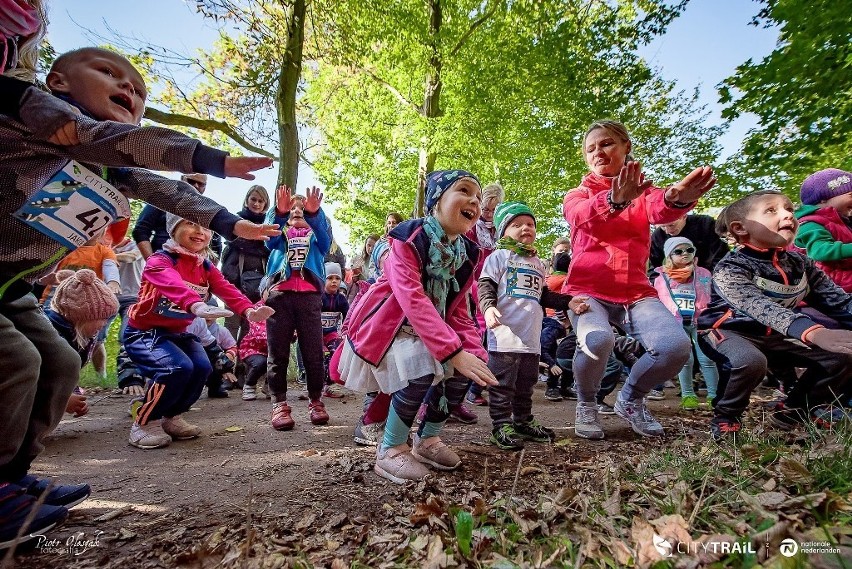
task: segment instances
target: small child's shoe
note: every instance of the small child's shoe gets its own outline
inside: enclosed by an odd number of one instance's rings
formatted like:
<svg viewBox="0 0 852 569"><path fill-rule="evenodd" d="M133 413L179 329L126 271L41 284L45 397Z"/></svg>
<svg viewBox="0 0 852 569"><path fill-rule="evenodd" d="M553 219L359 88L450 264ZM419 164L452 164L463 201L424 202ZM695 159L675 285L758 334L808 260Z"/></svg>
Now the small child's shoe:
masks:
<svg viewBox="0 0 852 569"><path fill-rule="evenodd" d="M428 437L423 441L416 433L413 437L413 444L411 453L418 461L432 466L438 469L447 471L456 469L461 463L460 457L445 444L438 436Z"/></svg>
<svg viewBox="0 0 852 569"><path fill-rule="evenodd" d="M661 390L657 389L653 389L647 394L646 398L649 400L663 400L666 398L665 393Z"/></svg>
<svg viewBox="0 0 852 569"><path fill-rule="evenodd" d="M476 394L472 392L468 392L465 399L470 404L476 406L488 406L488 400L483 397L482 394Z"/></svg>
<svg viewBox="0 0 852 569"><path fill-rule="evenodd" d="M733 441L742 428L741 422L739 420L722 417L715 417L711 420L710 429L712 440L718 443L727 440Z"/></svg>
<svg viewBox="0 0 852 569"><path fill-rule="evenodd" d="M647 408L643 399L631 400L622 400L620 392L616 399L615 408L616 414L626 420L630 425L633 431L638 434L649 437L664 436L664 430L662 426L653 416Z"/></svg>
<svg viewBox="0 0 852 569"><path fill-rule="evenodd" d="M807 413L803 410L795 408L784 407L771 412L768 416L769 420L775 427L785 431L790 431L803 424Z"/></svg>
<svg viewBox="0 0 852 569"><path fill-rule="evenodd" d="M699 402L698 398L694 395L688 395L682 397L681 408L687 411L695 411L699 406Z"/></svg>
<svg viewBox="0 0 852 569"><path fill-rule="evenodd" d="M380 438L382 431L382 423L375 423L365 424L362 417L356 424L353 435L353 439L356 444L363 446L375 446L380 442Z"/></svg>
<svg viewBox="0 0 852 569"><path fill-rule="evenodd" d="M345 397L345 393L343 391L344 388L341 386L336 384L332 384L326 386L323 392L323 397L334 399L340 399Z"/></svg>
<svg viewBox="0 0 852 569"><path fill-rule="evenodd" d="M326 412L324 403L320 400L312 400L309 404L308 408L309 410L310 422L315 425L323 425L327 424L330 418L328 413Z"/></svg>
<svg viewBox="0 0 852 569"><path fill-rule="evenodd" d="M274 404L273 407L271 421L271 425L275 430L282 431L292 430L295 424L295 422L291 415L291 409L286 401Z"/></svg>
<svg viewBox="0 0 852 569"><path fill-rule="evenodd" d="M417 481L426 478L429 474L429 469L413 456L407 444L384 449L382 445L378 447L374 471L380 476L398 484L404 484L409 481Z"/></svg>
<svg viewBox="0 0 852 569"><path fill-rule="evenodd" d="M542 425L537 420L533 419L527 422L515 423L513 426L516 433L524 439L535 442L544 443L549 443L554 441L556 436L553 430Z"/></svg>
<svg viewBox="0 0 852 569"><path fill-rule="evenodd" d="M549 401L559 402L563 400L562 394L560 392L559 388L554 387L552 388L547 388L544 395L545 399Z"/></svg>
<svg viewBox="0 0 852 569"><path fill-rule="evenodd" d="M474 424L478 422L478 416L469 409L464 404L460 404L451 408L449 417L464 424Z"/></svg>
<svg viewBox="0 0 852 569"><path fill-rule="evenodd" d="M188 440L196 438L201 434L201 429L196 425L191 424L186 421L179 415L171 418L164 418L162 421L162 429L174 440Z"/></svg>
<svg viewBox="0 0 852 569"><path fill-rule="evenodd" d="M604 432L600 424L598 416L598 404L594 402L578 402L575 411L575 433L578 437L596 440L604 439Z"/></svg>
<svg viewBox="0 0 852 569"><path fill-rule="evenodd" d="M256 386L244 385L242 392L242 400L247 401L252 401L257 399Z"/></svg>
<svg viewBox="0 0 852 569"><path fill-rule="evenodd" d="M515 430L514 426L509 423L495 427L492 431L489 441L500 449L516 451L524 448L524 443L522 439Z"/></svg>
<svg viewBox="0 0 852 569"><path fill-rule="evenodd" d="M167 446L172 442L172 438L167 434L164 431L160 420L148 422L144 427L135 422L132 424L129 439L129 444L138 448L147 450L150 449L161 448Z"/></svg>

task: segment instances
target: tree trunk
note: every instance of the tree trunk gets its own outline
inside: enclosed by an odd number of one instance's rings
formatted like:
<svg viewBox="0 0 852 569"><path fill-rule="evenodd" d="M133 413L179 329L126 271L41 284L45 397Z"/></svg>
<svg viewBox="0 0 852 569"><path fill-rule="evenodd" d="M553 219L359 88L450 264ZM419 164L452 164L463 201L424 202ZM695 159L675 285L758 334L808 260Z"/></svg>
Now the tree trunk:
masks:
<svg viewBox="0 0 852 569"><path fill-rule="evenodd" d="M425 0L430 24L429 28L431 53L429 61L429 68L426 75L423 107L421 113L428 123L429 119L440 117L442 113L440 106L440 95L442 87L442 81L441 77L442 65L441 52L439 38L442 20L442 16L440 0ZM419 153L418 184L417 196L414 211L416 217L422 217L425 213L425 188L426 176L433 171L437 156L431 144L431 138L427 135L422 140L422 146Z"/></svg>
<svg viewBox="0 0 852 569"><path fill-rule="evenodd" d="M301 72L306 6L306 0L294 0L287 10L287 36L288 40L285 55L280 67L276 98L276 107L280 142L279 151L280 164L278 178L278 185L285 184L295 189L298 176L300 145L296 120L296 95Z"/></svg>

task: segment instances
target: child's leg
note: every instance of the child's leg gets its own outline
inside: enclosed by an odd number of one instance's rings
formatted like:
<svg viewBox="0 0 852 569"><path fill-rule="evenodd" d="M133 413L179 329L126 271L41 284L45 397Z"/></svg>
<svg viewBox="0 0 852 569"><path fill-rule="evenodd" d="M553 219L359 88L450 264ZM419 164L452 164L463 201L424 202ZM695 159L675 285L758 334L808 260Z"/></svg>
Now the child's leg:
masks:
<svg viewBox="0 0 852 569"><path fill-rule="evenodd" d="M511 423L513 402L515 395L516 384L519 371L519 354L503 352L488 352L488 366L500 384L490 387L489 412L495 430L502 425ZM537 359L533 364L533 372L537 373Z"/></svg>
<svg viewBox="0 0 852 569"><path fill-rule="evenodd" d="M690 332L691 339L695 348L695 352L707 389L707 399L712 402L715 398L718 392L719 374L716 363L703 352L697 338L697 329L692 325Z"/></svg>
<svg viewBox="0 0 852 569"><path fill-rule="evenodd" d="M193 378L194 362L175 342L180 340L178 335L166 333L159 330L140 331L128 325L125 332L125 347L130 358L135 362L142 373L152 380L147 389L144 402L137 414L137 423L142 426L172 414L179 402L186 398L186 392ZM208 357L204 354L205 363Z"/></svg>
<svg viewBox="0 0 852 569"><path fill-rule="evenodd" d="M426 414L418 430L418 437L424 439L438 435L449 416L450 410L461 403L467 391L468 377L450 377L428 389L423 401L426 405Z"/></svg>
<svg viewBox="0 0 852 569"><path fill-rule="evenodd" d="M297 293L291 297L294 304L297 308L299 316L296 320L296 329L298 334L299 344L305 366L308 392L309 397L312 401L321 399L324 383L323 346L321 320L322 302L320 293Z"/></svg>
<svg viewBox="0 0 852 569"><path fill-rule="evenodd" d="M295 320L296 316L292 310L292 293L274 291L268 296L267 305L277 311L267 321L268 367L268 388L273 404L287 401L287 369L290 357L290 344L295 326Z"/></svg>
<svg viewBox="0 0 852 569"><path fill-rule="evenodd" d="M746 408L752 391L762 380L767 370L767 359L756 343L758 339L741 336L736 333L725 330L713 330L699 336L699 345L702 351L717 364L719 373L717 396L714 402L714 415L718 418L738 420Z"/></svg>
<svg viewBox="0 0 852 569"><path fill-rule="evenodd" d="M606 364L604 377L596 397L597 403L602 403L607 396L614 391L621 376L623 368L622 364L614 354L610 354Z"/></svg>
<svg viewBox="0 0 852 569"><path fill-rule="evenodd" d="M173 342L191 362L192 367L185 383L183 392L173 406L163 408L163 417L173 417L189 411L191 407L199 398L207 380L213 371L207 354L200 342L195 336L182 334Z"/></svg>
<svg viewBox="0 0 852 569"><path fill-rule="evenodd" d="M267 357L260 354L254 354L243 360L246 367L245 385L253 387L257 385L258 381L267 371Z"/></svg>
<svg viewBox="0 0 852 569"><path fill-rule="evenodd" d="M511 402L512 414L513 423L526 423L532 420L533 416L532 411L532 398L537 379L537 370L538 354L513 354L518 364L514 388L514 396Z"/></svg>
<svg viewBox="0 0 852 569"><path fill-rule="evenodd" d="M625 401L632 401L641 399L663 379L672 378L682 369L691 348L690 342L681 325L666 307L657 298L645 298L629 306L622 325L625 333L634 337L645 347L646 351L631 369L629 376L620 394L620 398Z"/></svg>
<svg viewBox="0 0 852 569"><path fill-rule="evenodd" d="M366 424L380 423L387 420L391 404L391 395L379 391L366 408L363 418L363 423Z"/></svg>
<svg viewBox="0 0 852 569"><path fill-rule="evenodd" d="M785 402L786 407L810 410L815 406L832 403L838 406L846 405L850 396L850 383L852 376L852 355L829 352L816 347L804 347L794 345L784 351L785 355L792 359L791 367L806 367L806 371L795 383L787 395Z"/></svg>
<svg viewBox="0 0 852 569"><path fill-rule="evenodd" d="M430 375L410 380L406 387L392 394L390 408L381 447L390 448L405 444L408 439L409 432L422 402L432 383L434 376Z"/></svg>
<svg viewBox="0 0 852 569"><path fill-rule="evenodd" d="M578 348L573 359L574 380L579 402L594 403L598 392L608 356L612 352L614 344L614 336L610 323L611 315L609 306L593 298L589 298L587 302L590 307L585 313L578 315L573 313L569 314L573 328L576 332Z"/></svg>
<svg viewBox="0 0 852 569"><path fill-rule="evenodd" d="M16 482L26 475L32 461L44 448L43 441L58 425L64 413L68 399L79 381L80 358L76 351L60 337L49 321L41 313L34 296L28 295L10 302L0 302L0 359L3 363L3 371L0 377L0 481Z"/></svg>
<svg viewBox="0 0 852 569"><path fill-rule="evenodd" d="M692 352L692 348L688 350L689 358L678 374L681 391L681 397L695 397L695 394L693 386L693 367L694 361ZM684 330L689 336L691 339L695 334L695 326L683 326Z"/></svg>

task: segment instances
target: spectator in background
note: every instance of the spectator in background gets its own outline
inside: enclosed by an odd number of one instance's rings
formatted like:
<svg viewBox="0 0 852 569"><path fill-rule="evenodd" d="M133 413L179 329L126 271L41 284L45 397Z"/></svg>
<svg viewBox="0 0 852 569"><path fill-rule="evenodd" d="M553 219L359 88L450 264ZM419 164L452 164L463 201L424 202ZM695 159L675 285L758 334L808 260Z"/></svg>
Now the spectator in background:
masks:
<svg viewBox="0 0 852 569"><path fill-rule="evenodd" d="M375 234L367 236L361 253L353 257L350 265L352 273L352 280L348 287L347 300L351 303L354 298L357 294L360 288L357 284L360 281L365 281L369 278L367 273L373 248L379 240L379 236Z"/></svg>
<svg viewBox="0 0 852 569"><path fill-rule="evenodd" d="M223 253L221 263L221 270L224 277L254 303L260 300L259 284L265 274L269 250L262 241L243 239L238 237L228 242ZM247 192L244 201L243 207L237 215L244 219L257 223L262 223L270 206L270 199L267 191L262 185L252 185ZM235 314L225 319L225 327L238 342L248 331L248 322L241 315Z"/></svg>
<svg viewBox="0 0 852 569"><path fill-rule="evenodd" d="M712 273L715 266L728 252L728 247L715 232L715 219L709 215L695 214L684 214L683 216L671 223L657 224L651 238L650 259L650 269L662 266L665 260L664 247L665 241L676 236L688 239L693 243L696 249L696 258L698 266L706 269Z"/></svg>
<svg viewBox="0 0 852 569"><path fill-rule="evenodd" d="M406 220L402 215L396 212L389 212L386 217L385 230L383 235L377 243L377 245L382 244L381 250L386 250L388 235L398 224ZM380 273L376 273L376 267L373 256L371 260L367 273L369 279L377 280Z"/></svg>
<svg viewBox="0 0 852 569"><path fill-rule="evenodd" d="M325 255L324 262L327 263L333 262L339 264L344 273L346 269L346 258L343 251L337 242L333 239L329 252Z"/></svg>
<svg viewBox="0 0 852 569"><path fill-rule="evenodd" d="M147 204L143 209L132 232L132 236L138 248L145 260L156 251L160 250L169 237L166 227L166 213L152 205ZM181 180L193 187L202 195L206 189L208 175L199 173L181 175ZM222 249L221 236L213 232L213 236L210 246L217 259L221 257Z"/></svg>

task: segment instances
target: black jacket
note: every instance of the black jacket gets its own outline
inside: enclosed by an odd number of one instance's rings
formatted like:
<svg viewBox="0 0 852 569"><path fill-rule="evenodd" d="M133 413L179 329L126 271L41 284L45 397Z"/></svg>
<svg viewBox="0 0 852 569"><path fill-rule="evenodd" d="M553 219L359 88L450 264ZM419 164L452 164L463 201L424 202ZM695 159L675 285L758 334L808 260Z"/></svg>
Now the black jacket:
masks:
<svg viewBox="0 0 852 569"><path fill-rule="evenodd" d="M728 247L715 232L715 219L709 215L686 215L686 224L677 237L683 237L689 239L696 246L696 257L698 265L712 272L716 265L728 252ZM650 270L662 266L665 256L663 247L666 240L671 237L660 228L656 228L652 234L650 254Z"/></svg>
<svg viewBox="0 0 852 569"><path fill-rule="evenodd" d="M243 271L255 270L265 273L265 263L269 256L270 252L263 241L238 238L227 242L221 258L221 272L227 280L239 288L239 256L243 254ZM236 215L254 223L264 223L265 214L254 214L245 208Z"/></svg>

